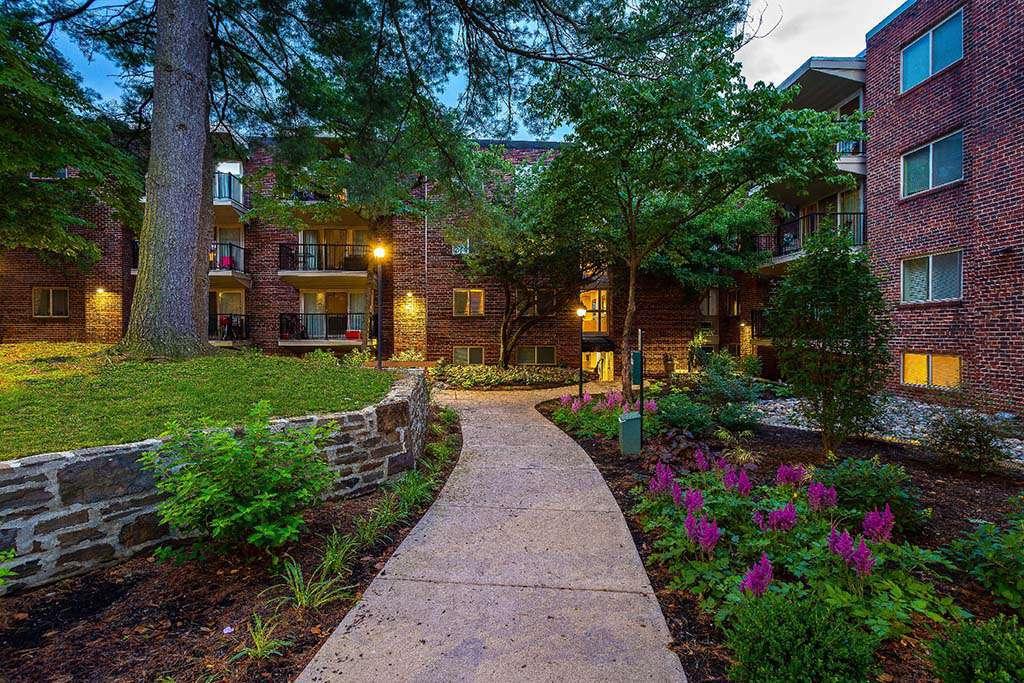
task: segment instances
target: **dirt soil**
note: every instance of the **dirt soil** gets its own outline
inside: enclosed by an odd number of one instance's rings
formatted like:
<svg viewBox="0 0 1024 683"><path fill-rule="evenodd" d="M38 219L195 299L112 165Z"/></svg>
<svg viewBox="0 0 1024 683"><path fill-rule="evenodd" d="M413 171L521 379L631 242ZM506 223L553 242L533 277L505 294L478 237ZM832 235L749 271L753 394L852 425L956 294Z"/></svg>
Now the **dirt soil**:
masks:
<svg viewBox="0 0 1024 683"><path fill-rule="evenodd" d="M629 491L649 481L663 444L650 443L639 457L620 456L616 442L600 439L576 439L597 465L621 507L647 570L673 637L672 649L679 655L690 683L727 681L731 658L722 633L699 607L697 598L686 592L668 589L668 571L648 559L655 536L643 532L630 512L635 502ZM932 519L921 534L909 541L935 549L973 527L972 519L999 521L1010 511L1009 498L1024 491L1024 477L1018 472L991 474L964 473L941 465L923 449L881 441L855 440L845 443L838 454L842 457L879 457L881 461L903 465L921 491L923 506L932 509ZM757 456L752 475L755 485L773 480L778 463L822 464L820 436L808 431L763 426L757 428L747 447ZM881 666L880 681L934 682L924 643L938 632L932 622L920 621L904 637L886 643L878 653ZM948 595L977 617L986 618L1006 610L995 603L989 593L969 577L961 574L936 585L937 590ZM558 400L538 404L538 410L548 418L558 405ZM705 442L713 451L722 445L713 439Z"/></svg>
<svg viewBox="0 0 1024 683"><path fill-rule="evenodd" d="M425 506L391 533L391 541L357 558L350 581L352 598L332 603L317 611L283 606L278 613L273 637L290 643L279 656L258 660L245 657L231 662L232 656L250 643L246 625L255 612L266 620L274 611L265 604L281 593L277 570L266 557L222 557L206 562L174 566L145 556L14 596L0 598L0 683L32 681L282 681L295 679L429 506ZM322 558L324 539L336 527L342 534L352 530L353 521L375 505L384 493L378 490L362 496L329 502L307 512L302 538L282 551L300 562L307 576ZM461 449L461 433L455 428L459 444L441 479L446 481Z"/></svg>

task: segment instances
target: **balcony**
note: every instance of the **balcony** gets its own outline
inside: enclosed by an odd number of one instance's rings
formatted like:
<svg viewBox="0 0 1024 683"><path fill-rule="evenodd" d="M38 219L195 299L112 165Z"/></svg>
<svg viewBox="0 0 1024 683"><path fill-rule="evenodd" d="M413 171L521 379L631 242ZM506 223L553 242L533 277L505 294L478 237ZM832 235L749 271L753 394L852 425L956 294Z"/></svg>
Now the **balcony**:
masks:
<svg viewBox="0 0 1024 683"><path fill-rule="evenodd" d="M802 252L804 240L818 230L820 226L836 226L850 232L855 246L864 245L866 236L864 213L815 213L807 214L779 225L773 233L760 236L757 243L761 250L768 251L773 255L772 266L797 258Z"/></svg>
<svg viewBox="0 0 1024 683"><path fill-rule="evenodd" d="M211 344L222 346L229 346L248 341L250 337L247 318L245 314L217 313L211 312L209 316L208 335Z"/></svg>
<svg viewBox="0 0 1024 683"><path fill-rule="evenodd" d="M363 341L363 328L367 317L362 313L341 314L323 313L281 313L279 323L279 346L360 346Z"/></svg>
<svg viewBox="0 0 1024 683"><path fill-rule="evenodd" d="M216 242L211 245L209 256L209 275L211 287L240 287L247 288L251 286L251 277L246 266L245 249L238 244Z"/></svg>
<svg viewBox="0 0 1024 683"><path fill-rule="evenodd" d="M290 284L307 287L360 286L365 284L369 265L369 246L364 244L318 244L284 243L279 245L279 277Z"/></svg>
<svg viewBox="0 0 1024 683"><path fill-rule="evenodd" d="M212 197L215 214L215 220L218 225L225 224L237 224L241 215L246 209L244 202L244 194L241 179L234 174L222 172L214 172Z"/></svg>

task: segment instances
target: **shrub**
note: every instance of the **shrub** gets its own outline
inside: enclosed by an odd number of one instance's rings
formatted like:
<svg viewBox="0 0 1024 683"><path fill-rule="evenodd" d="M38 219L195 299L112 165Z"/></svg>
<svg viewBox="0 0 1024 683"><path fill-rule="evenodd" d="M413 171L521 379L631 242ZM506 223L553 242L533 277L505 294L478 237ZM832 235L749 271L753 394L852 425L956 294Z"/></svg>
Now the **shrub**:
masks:
<svg viewBox="0 0 1024 683"><path fill-rule="evenodd" d="M745 598L726 634L728 646L732 649L736 662L731 671L732 679L739 682L796 681L812 681L816 683L870 680L876 666L874 654L880 640L850 621L842 611L828 607L818 600L811 598L795 599L791 596L770 592L759 598Z"/></svg>
<svg viewBox="0 0 1024 683"><path fill-rule="evenodd" d="M943 418L939 420L925 440L925 446L936 455L941 462L961 470L974 471L992 471L1008 460L1009 455L1002 446L996 429L984 415L972 410L961 408L955 408L948 411Z"/></svg>
<svg viewBox="0 0 1024 683"><path fill-rule="evenodd" d="M453 428L458 421L458 414L452 407L443 407L438 414L438 420L449 429Z"/></svg>
<svg viewBox="0 0 1024 683"><path fill-rule="evenodd" d="M704 405L696 402L684 393L673 393L659 400L658 405L659 413L663 422L668 426L698 434L706 433L713 426L713 420L710 409Z"/></svg>
<svg viewBox="0 0 1024 683"><path fill-rule="evenodd" d="M726 429L732 431L740 431L750 429L756 425L758 421L757 416L751 406L745 403L728 403L718 410L716 417L717 423Z"/></svg>
<svg viewBox="0 0 1024 683"><path fill-rule="evenodd" d="M14 578L16 575L13 571L6 567L0 566L0 587L2 587L6 584L8 579ZM0 564L1 564L13 561L15 557L15 551L13 548L6 550L0 551Z"/></svg>
<svg viewBox="0 0 1024 683"><path fill-rule="evenodd" d="M1005 529L991 522L983 522L972 531L952 544L948 554L959 566L969 573L1001 602L1017 610L1024 610L1024 512L1019 511L1008 517Z"/></svg>
<svg viewBox="0 0 1024 683"><path fill-rule="evenodd" d="M815 469L814 479L837 490L839 506L859 516L874 510L882 510L887 503L896 517L896 528L903 534L913 533L920 530L928 518L928 513L921 509L919 489L911 483L910 477L901 465L879 463L877 458L869 460L848 458L832 466Z"/></svg>
<svg viewBox="0 0 1024 683"><path fill-rule="evenodd" d="M165 496L156 508L162 521L185 535L198 537L196 549L211 544L222 547L246 544L260 548L273 548L296 539L303 522L300 512L317 501L333 480L333 472L319 454L319 447L330 431L319 427L274 431L269 428L269 404L261 402L254 406L240 433L205 425L201 428L185 428L175 422L169 426L170 439L158 449L145 454L140 459L143 468L155 474L157 490Z"/></svg>
<svg viewBox="0 0 1024 683"><path fill-rule="evenodd" d="M375 360L375 352L370 349L355 348L342 356L341 361L342 367L351 368L358 368L362 367L367 363Z"/></svg>
<svg viewBox="0 0 1024 683"><path fill-rule="evenodd" d="M419 349L409 348L393 355L390 360L398 362L421 362L425 361L425 354Z"/></svg>
<svg viewBox="0 0 1024 683"><path fill-rule="evenodd" d="M948 631L943 639L931 641L931 656L936 675L945 683L972 683L979 681L998 683L1012 683L1024 680L1024 629L1019 624L1016 616L1000 615L985 622L960 624Z"/></svg>
<svg viewBox="0 0 1024 683"><path fill-rule="evenodd" d="M751 403L758 398L759 386L750 375L744 373L743 369L749 369L749 362L742 364L733 356L723 351L710 354L707 358L704 368L699 374L696 381L696 390L700 400L717 409L731 403Z"/></svg>
<svg viewBox="0 0 1024 683"><path fill-rule="evenodd" d="M777 351L781 371L801 401L801 410L811 422L820 426L824 451L832 453L845 438L864 431L876 414L875 395L883 388L890 371L891 358L889 345L892 329L879 279L871 270L867 251L853 249L851 238L843 231L823 227L806 239L804 257L794 263L773 294L768 319L770 333Z"/></svg>
<svg viewBox="0 0 1024 683"><path fill-rule="evenodd" d="M490 365L461 365L439 362L430 371L431 376L435 381L451 387L464 389L509 386L553 385L562 386L572 384L578 381L578 370L570 368L539 366L513 366L506 368Z"/></svg>
<svg viewBox="0 0 1024 683"><path fill-rule="evenodd" d="M323 369L336 368L339 364L338 358L334 354L322 349L316 349L303 356L303 361L308 364L316 368Z"/></svg>

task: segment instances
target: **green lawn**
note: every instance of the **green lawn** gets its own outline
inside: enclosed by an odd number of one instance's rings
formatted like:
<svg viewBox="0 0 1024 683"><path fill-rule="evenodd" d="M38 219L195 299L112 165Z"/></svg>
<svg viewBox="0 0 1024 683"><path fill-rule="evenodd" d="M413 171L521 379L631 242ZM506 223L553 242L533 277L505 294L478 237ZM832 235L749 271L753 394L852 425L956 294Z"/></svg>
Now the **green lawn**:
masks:
<svg viewBox="0 0 1024 683"><path fill-rule="evenodd" d="M287 416L357 409L381 399L392 385L392 375L365 369L327 368L292 358L233 352L184 361L164 362L120 361L107 355L105 345L33 343L29 344L0 344L0 461L36 453L134 441L161 435L168 421L195 422L203 418L236 423L260 399L268 400L275 416Z"/></svg>

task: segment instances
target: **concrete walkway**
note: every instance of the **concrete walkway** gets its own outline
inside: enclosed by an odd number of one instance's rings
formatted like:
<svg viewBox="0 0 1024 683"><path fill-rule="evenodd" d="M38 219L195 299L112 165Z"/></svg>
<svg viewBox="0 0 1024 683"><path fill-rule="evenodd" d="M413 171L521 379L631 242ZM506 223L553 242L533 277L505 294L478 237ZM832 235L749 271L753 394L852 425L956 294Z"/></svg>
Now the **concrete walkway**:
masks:
<svg viewBox="0 0 1024 683"><path fill-rule="evenodd" d="M444 392L437 399L459 410L465 443L460 460L439 497L301 675L299 681L686 681L678 657L668 649L670 634L618 505L586 452L533 409L533 404L561 394L559 390L519 392Z"/></svg>

